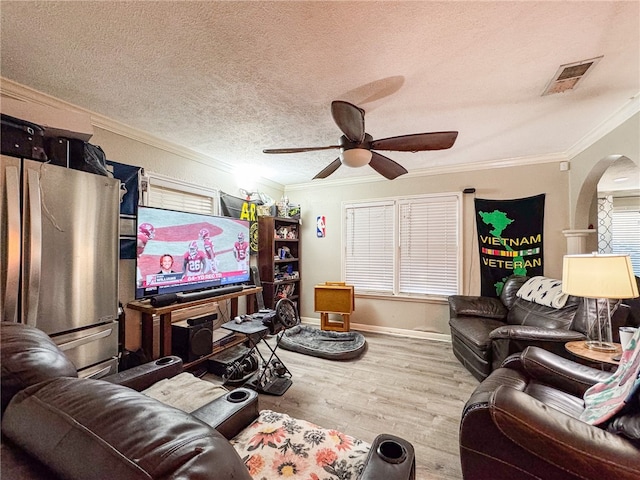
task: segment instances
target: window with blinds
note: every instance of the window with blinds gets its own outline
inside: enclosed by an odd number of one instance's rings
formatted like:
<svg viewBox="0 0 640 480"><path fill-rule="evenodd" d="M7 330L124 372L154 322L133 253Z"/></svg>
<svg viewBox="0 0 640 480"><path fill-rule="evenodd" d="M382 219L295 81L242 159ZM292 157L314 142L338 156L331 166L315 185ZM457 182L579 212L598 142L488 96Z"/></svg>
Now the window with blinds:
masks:
<svg viewBox="0 0 640 480"><path fill-rule="evenodd" d="M218 215L219 210L218 205L219 191L189 184L174 179L170 179L154 174L150 174L146 177L148 186L147 188L145 205L153 207L163 208L172 210L197 213L211 215Z"/></svg>
<svg viewBox="0 0 640 480"><path fill-rule="evenodd" d="M640 210L619 210L614 207L612 214L612 221L611 225L612 233L612 253L625 254L630 254L633 269L636 276L640 276Z"/></svg>
<svg viewBox="0 0 640 480"><path fill-rule="evenodd" d="M359 293L377 293L399 295L432 295L445 296L458 293L459 269L460 198L458 194L447 194L392 199L376 202L345 204L345 246L344 277L346 282L353 285Z"/></svg>
<svg viewBox="0 0 640 480"><path fill-rule="evenodd" d="M394 232L394 206L393 202L368 204L347 206L346 213L345 244L346 248L345 281L359 289L374 292L393 292L395 259Z"/></svg>

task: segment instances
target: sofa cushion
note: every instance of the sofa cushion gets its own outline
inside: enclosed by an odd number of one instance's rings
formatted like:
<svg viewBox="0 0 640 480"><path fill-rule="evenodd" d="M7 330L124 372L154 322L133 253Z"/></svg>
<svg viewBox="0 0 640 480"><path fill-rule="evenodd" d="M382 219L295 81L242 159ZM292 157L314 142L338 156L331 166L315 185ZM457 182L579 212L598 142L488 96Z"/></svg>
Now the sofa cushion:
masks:
<svg viewBox="0 0 640 480"><path fill-rule="evenodd" d="M501 302L505 305L507 309L512 309L513 304L516 300L516 295L519 289L528 281L529 276L511 275L505 282L500 294L500 298Z"/></svg>
<svg viewBox="0 0 640 480"><path fill-rule="evenodd" d="M43 331L25 324L12 322L0 322L0 336L2 340L0 350L1 380L1 411L3 414L12 397L24 388L51 378L64 377L77 377L77 371L73 364L58 347Z"/></svg>
<svg viewBox="0 0 640 480"><path fill-rule="evenodd" d="M138 479L220 479L250 479L245 466L227 440L216 431L185 412L172 408L129 388L98 380L70 378L57 378L30 387L15 396L6 410L2 423L2 432L18 446L37 458L63 478L83 480L112 478L121 480Z"/></svg>
<svg viewBox="0 0 640 480"><path fill-rule="evenodd" d="M449 324L453 335L455 335L466 345L470 348L476 351L486 351L491 349L491 344L490 333L495 329L505 324L499 320L476 317L457 317L450 319Z"/></svg>
<svg viewBox="0 0 640 480"><path fill-rule="evenodd" d="M367 460L370 445L335 430L325 429L311 423L268 410L262 410L258 418L231 441L254 478L328 479L355 479L359 477Z"/></svg>
<svg viewBox="0 0 640 480"><path fill-rule="evenodd" d="M625 437L631 441L636 447L640 448L640 390L636 389L633 395L631 395L623 409L608 422L604 428L608 431Z"/></svg>
<svg viewBox="0 0 640 480"><path fill-rule="evenodd" d="M552 329L563 329L567 330L571 325L578 306L579 302L577 297L570 296L563 308L558 309L530 302L521 298L517 298L509 312L507 319L507 323L513 325L524 325Z"/></svg>

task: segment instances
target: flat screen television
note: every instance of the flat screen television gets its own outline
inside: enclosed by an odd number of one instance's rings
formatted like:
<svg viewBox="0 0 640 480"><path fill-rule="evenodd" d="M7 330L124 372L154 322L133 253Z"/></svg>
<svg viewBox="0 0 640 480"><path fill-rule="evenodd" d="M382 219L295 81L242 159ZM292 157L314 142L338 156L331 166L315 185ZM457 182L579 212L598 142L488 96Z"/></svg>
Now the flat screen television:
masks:
<svg viewBox="0 0 640 480"><path fill-rule="evenodd" d="M161 294L194 292L224 286L245 284L250 280L249 253L249 221L225 217L182 212L150 207L139 206L137 218L137 234L136 299L140 299Z"/></svg>

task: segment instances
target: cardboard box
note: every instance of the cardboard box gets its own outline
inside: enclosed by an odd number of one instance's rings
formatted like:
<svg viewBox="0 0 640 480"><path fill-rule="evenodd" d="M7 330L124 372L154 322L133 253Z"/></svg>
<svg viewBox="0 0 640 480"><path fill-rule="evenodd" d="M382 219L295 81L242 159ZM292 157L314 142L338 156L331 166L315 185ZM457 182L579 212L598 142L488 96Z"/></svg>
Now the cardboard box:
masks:
<svg viewBox="0 0 640 480"><path fill-rule="evenodd" d="M87 141L93 136L93 128L90 115L88 114L65 110L15 99L8 97L2 97L0 100L0 111L4 114L40 125L45 129L45 136L50 137L61 137L77 139Z"/></svg>

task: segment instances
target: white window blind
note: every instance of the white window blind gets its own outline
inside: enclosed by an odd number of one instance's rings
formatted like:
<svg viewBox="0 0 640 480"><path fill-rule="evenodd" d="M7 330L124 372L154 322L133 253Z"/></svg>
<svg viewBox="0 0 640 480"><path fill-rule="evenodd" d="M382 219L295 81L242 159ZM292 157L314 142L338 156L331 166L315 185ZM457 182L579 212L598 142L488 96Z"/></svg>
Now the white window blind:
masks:
<svg viewBox="0 0 640 480"><path fill-rule="evenodd" d="M159 186L155 186L150 190L149 201L149 206L163 208L173 210L189 212L205 214L213 214L214 210L214 198Z"/></svg>
<svg viewBox="0 0 640 480"><path fill-rule="evenodd" d="M211 189L191 184L156 174L151 173L144 177L146 181L147 187L144 204L148 206L188 212L212 215L217 215L219 211L219 191L215 189Z"/></svg>
<svg viewBox="0 0 640 480"><path fill-rule="evenodd" d="M457 292L458 278L458 215L457 196L426 198L413 201L403 201L399 203L400 221L400 246L399 293L448 295Z"/></svg>
<svg viewBox="0 0 640 480"><path fill-rule="evenodd" d="M346 264L345 279L347 283L356 286L361 290L380 292L392 291L393 287L394 257L394 206L392 202L385 203L354 205L346 208Z"/></svg>
<svg viewBox="0 0 640 480"><path fill-rule="evenodd" d="M345 248L344 277L346 282L354 285L359 293L379 293L399 295L450 295L458 292L459 278L459 245L460 199L458 194L413 197L345 205Z"/></svg>
<svg viewBox="0 0 640 480"><path fill-rule="evenodd" d="M614 208L612 215L612 253L625 254L630 254L633 269L636 276L640 276L640 211L636 210L618 210Z"/></svg>

